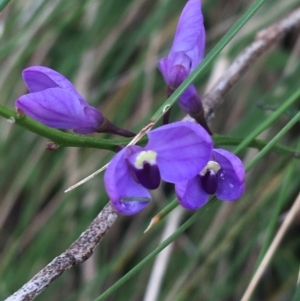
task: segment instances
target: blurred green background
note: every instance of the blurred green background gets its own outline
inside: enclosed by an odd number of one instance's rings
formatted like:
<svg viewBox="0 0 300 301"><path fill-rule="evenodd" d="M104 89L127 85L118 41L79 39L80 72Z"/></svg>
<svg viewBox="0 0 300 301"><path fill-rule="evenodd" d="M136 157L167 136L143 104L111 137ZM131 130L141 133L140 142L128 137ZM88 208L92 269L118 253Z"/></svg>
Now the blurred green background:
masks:
<svg viewBox="0 0 300 301"><path fill-rule="evenodd" d="M156 65L158 60L169 52L180 13L186 0L63 0L12 0L0 14L0 103L13 109L15 99L27 92L21 77L22 70L28 66L41 65L55 69L71 80L81 94L107 117L118 125L134 131L139 131L166 99L166 87ZM0 117L0 298L4 299L18 289L48 263L66 249L86 228L108 201L103 184L103 175L99 175L82 186L65 195L64 190L107 163L113 154L105 150L68 148L51 152L45 150L46 140ZM297 195L300 187L300 165L297 159L269 152L247 175L246 190L244 197L233 203L212 202L203 208L201 218L174 242L168 256L156 259L165 268L156 297L149 276L154 272L152 260L139 272L106 300L170 300L232 301L240 299L258 263ZM120 217L89 260L65 273L45 290L36 300L93 300L138 263L158 245L164 232L173 226L173 231L193 214L178 208L156 227L143 234L153 216L174 198L171 188L163 187L153 193L153 202L146 210L134 217ZM214 132L227 135L246 137L279 106L300 87L300 37L298 27L288 33L284 38L250 66L247 72L227 95L210 124ZM292 300L295 293L300 262L300 214L288 232L255 292L253 300L281 301ZM200 95L206 93L213 74L218 77L223 74L234 59L254 38L258 31L276 21L300 5L300 0L268 0L227 46L217 58L195 81ZM203 11L207 33L207 53L250 6L253 1L226 0L204 0ZM299 101L258 138L268 141L300 110ZM279 142L300 151L300 126L298 122ZM257 154L257 150L248 149L239 155L246 164ZM184 115L175 104L171 117L173 121L183 119Z"/></svg>

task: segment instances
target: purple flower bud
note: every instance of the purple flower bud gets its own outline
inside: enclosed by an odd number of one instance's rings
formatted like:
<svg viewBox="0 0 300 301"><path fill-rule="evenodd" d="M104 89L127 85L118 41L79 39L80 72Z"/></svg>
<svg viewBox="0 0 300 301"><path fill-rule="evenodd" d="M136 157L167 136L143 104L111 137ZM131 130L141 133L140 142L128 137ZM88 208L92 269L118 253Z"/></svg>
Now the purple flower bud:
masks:
<svg viewBox="0 0 300 301"><path fill-rule="evenodd" d="M123 149L113 157L105 173L104 180L107 192L115 209L122 214L129 215L136 214L148 205L151 199L148 189L154 189L159 186L161 179L167 182L174 183L186 181L196 176L200 170L202 170L211 156L212 146L212 141L209 135L200 125L189 122L175 122L158 128L148 133L148 142L145 147L133 146L128 146Z"/></svg>
<svg viewBox="0 0 300 301"><path fill-rule="evenodd" d="M161 59L158 63L158 67L162 74L166 83L167 83L169 92L173 92L189 75L199 64L203 60L205 49L205 31L203 23L203 16L201 10L201 0L189 0L185 6L181 14L172 47L168 57ZM178 100L179 104L183 110L190 114L195 114L202 108L201 101L198 95L195 87L191 85Z"/></svg>
<svg viewBox="0 0 300 301"><path fill-rule="evenodd" d="M62 129L71 129L75 132L82 134L87 134L95 132L101 127L105 119L97 109L89 105L77 91L69 80L59 73L49 68L38 66L34 66L28 68L23 71L22 75L30 93L22 96L16 100L16 108L22 111L30 117L50 127Z"/></svg>
<svg viewBox="0 0 300 301"><path fill-rule="evenodd" d="M190 85L183 93L180 97L178 101L178 103L181 109L193 117L200 124L205 127L206 123L202 124L203 123L201 119L202 118L197 118L198 113L200 117L204 117L202 115L203 109L201 100L194 85Z"/></svg>
<svg viewBox="0 0 300 301"><path fill-rule="evenodd" d="M212 161L209 161L204 169L195 177L187 181L179 183L176 183L175 188L178 199L180 203L184 208L192 210L198 209L208 201L211 194L215 194L218 199L225 201L230 201L235 200L241 197L245 188L245 171L244 166L240 159L232 153L226 150L220 149L213 149L212 156Z"/></svg>

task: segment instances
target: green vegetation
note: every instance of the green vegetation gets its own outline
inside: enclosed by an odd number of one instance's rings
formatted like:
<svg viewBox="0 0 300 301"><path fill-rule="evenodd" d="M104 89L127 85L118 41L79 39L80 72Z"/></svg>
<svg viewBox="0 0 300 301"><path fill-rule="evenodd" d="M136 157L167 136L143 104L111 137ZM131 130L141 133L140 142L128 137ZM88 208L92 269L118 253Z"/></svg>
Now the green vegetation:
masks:
<svg viewBox="0 0 300 301"><path fill-rule="evenodd" d="M20 75L23 69L33 65L42 65L55 69L71 80L82 95L116 125L138 132L152 119L157 119L157 125L161 124L161 112L164 106L175 102L181 92L193 81L203 96L212 73L224 74L237 55L252 42L259 31L284 17L299 6L300 1L292 0L239 1L209 0L203 1L203 10L207 32L207 55L204 61L170 98L166 100L166 86L156 66L157 60L168 53L179 15L186 1L154 0L86 0L39 0L15 1L0 1L0 94L0 109L4 118L16 117L16 124L0 117L0 300L4 299L17 290L49 262L64 251L86 228L108 201L101 174L71 192L63 193L66 189L108 163L117 146L126 144L131 140L103 134L80 137L48 129L25 117L19 118L13 113L15 100L27 91ZM300 150L299 96L300 90L299 27L292 30L278 43L251 64L246 72L226 95L210 123L216 146L236 151L247 167L246 193L239 201L226 203L213 199L197 212L184 211L175 206L173 187L163 186L153 194L153 203L137 216L119 218L88 261L66 272L52 283L36 300L79 300L143 300L159 251L172 242L172 252L160 265L166 265L157 300L224 301L240 300L256 270L299 192L300 182L299 154ZM253 300L298 300L299 292L297 285L300 263L300 212L288 230L253 294ZM81 147L62 147L53 152L45 150L48 140L44 137L61 139L68 146L85 146ZM144 233L152 218L161 211L164 218L154 227ZM185 116L175 103L172 110L171 121L180 120ZM169 238L161 244L163 232L172 225L177 229L168 234Z"/></svg>

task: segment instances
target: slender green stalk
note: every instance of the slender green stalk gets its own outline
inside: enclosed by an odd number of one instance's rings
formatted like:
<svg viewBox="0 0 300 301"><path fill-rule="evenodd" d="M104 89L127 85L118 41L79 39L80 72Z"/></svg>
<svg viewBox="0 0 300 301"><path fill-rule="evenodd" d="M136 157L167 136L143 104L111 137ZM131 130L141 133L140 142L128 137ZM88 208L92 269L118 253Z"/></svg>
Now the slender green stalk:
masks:
<svg viewBox="0 0 300 301"><path fill-rule="evenodd" d="M278 132L275 136L254 158L249 164L247 164L245 168L246 170L247 171L253 167L261 158L267 154L278 141L278 140L286 134L300 119L300 111L296 116L292 118L284 128Z"/></svg>
<svg viewBox="0 0 300 301"><path fill-rule="evenodd" d="M292 301L299 301L300 299L300 284L298 284L296 288L296 290L294 295Z"/></svg>
<svg viewBox="0 0 300 301"><path fill-rule="evenodd" d="M150 230L153 227L159 223L172 211L178 206L178 202L177 199L175 199L166 206L158 213L152 218L148 226L144 232L146 232Z"/></svg>
<svg viewBox="0 0 300 301"><path fill-rule="evenodd" d="M255 137L251 131L251 134L245 138L237 137L232 137L214 134L213 137L214 145L217 146L222 145L220 146L228 145L226 146L233 145L231 146L237 145L237 147L234 152L236 153L240 153L244 148L249 147L261 150L270 142L258 139L252 139L256 137L256 135ZM276 144L272 149L272 151L282 155L286 155L291 156L295 158L300 158L300 152L294 149L278 144ZM244 141L247 139L247 140L246 144ZM251 137L251 141L250 141L249 137Z"/></svg>
<svg viewBox="0 0 300 301"><path fill-rule="evenodd" d="M11 0L0 0L0 12L2 12L9 3Z"/></svg>
<svg viewBox="0 0 300 301"><path fill-rule="evenodd" d="M107 139L96 138L66 133L56 129L50 128L24 115L20 116L13 110L9 109L2 105L0 105L0 115L8 119L9 122L17 124L27 129L32 132L49 139L54 142L60 146L67 147L85 147L105 149L113 151L117 151L119 147L126 144L130 140L126 139L116 141Z"/></svg>
<svg viewBox="0 0 300 301"><path fill-rule="evenodd" d="M278 117L284 113L300 96L300 89L298 89L287 101L283 102L283 104L273 113L263 122L255 129L251 132L235 150L237 152L239 152L249 145L256 137L266 129L273 123L278 119Z"/></svg>
<svg viewBox="0 0 300 301"><path fill-rule="evenodd" d="M291 182L291 178L293 175L295 167L295 165L291 165L289 169L287 170L286 175L284 178L284 181L280 190L278 199L275 205L274 211L271 218L267 229L262 248L258 257L255 270L256 270L265 254L272 241L273 237L281 210L286 200L286 192Z"/></svg>
<svg viewBox="0 0 300 301"><path fill-rule="evenodd" d="M128 144L131 139L125 138L112 140L110 139L104 139L72 134L60 131L46 126L26 116L20 116L14 111L0 104L0 115L7 119L10 123L15 123L23 127L32 132L49 139L61 147L80 147L104 149L116 152L118 151L120 146L124 146ZM213 138L215 145L238 145L244 141L243 138L223 136L214 134ZM290 148L280 145L274 145L272 151L279 153L279 154L291 156L296 158L300 158L300 153ZM268 142L261 140L252 140L246 145L260 150L267 145ZM137 144L142 145L147 142L147 137L143 137Z"/></svg>
<svg viewBox="0 0 300 301"><path fill-rule="evenodd" d="M181 226L181 227L171 235L164 241L159 245L147 256L139 263L126 274L116 282L113 285L97 298L93 301L99 301L104 300L110 295L117 289L133 276L143 267L167 246L173 241L187 229L196 221L200 219L201 215L205 214L206 212L200 210L196 212ZM213 207L212 203L210 207L211 208ZM216 203L213 204L216 205Z"/></svg>
<svg viewBox="0 0 300 301"><path fill-rule="evenodd" d="M174 200L162 209L156 216L159 216L160 220L164 218L167 215L174 209L177 207L178 203L177 199L174 199Z"/></svg>

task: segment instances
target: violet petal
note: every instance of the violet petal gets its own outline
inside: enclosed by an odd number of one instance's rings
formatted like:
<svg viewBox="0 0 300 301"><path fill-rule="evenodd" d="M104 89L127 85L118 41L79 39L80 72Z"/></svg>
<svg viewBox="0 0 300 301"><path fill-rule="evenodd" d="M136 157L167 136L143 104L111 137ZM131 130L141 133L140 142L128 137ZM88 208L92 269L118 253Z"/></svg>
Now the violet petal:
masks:
<svg viewBox="0 0 300 301"><path fill-rule="evenodd" d="M74 132L81 134L87 134L96 132L104 121L104 118L102 114L95 108L91 106L87 105L84 107L84 111L85 117L80 124L78 119L78 121L77 128L73 128Z"/></svg>
<svg viewBox="0 0 300 301"><path fill-rule="evenodd" d="M115 209L120 213L126 215L132 215L138 213L148 205L151 199L150 194L146 188L136 182L131 175L130 169L126 159L131 151L136 148L126 147L116 154L111 161L108 166L104 176L104 181L107 193Z"/></svg>
<svg viewBox="0 0 300 301"><path fill-rule="evenodd" d="M85 132L93 132L94 127L98 127L100 122L102 121L102 115L96 109L87 107L89 105L83 105L75 95L59 88L50 88L43 91L27 94L22 96L16 100L16 107L22 110L28 116L50 127L64 129L75 129L85 128ZM86 110L92 110L94 114L87 114ZM94 110L98 112L97 114Z"/></svg>
<svg viewBox="0 0 300 301"><path fill-rule="evenodd" d="M168 73L168 59L166 58L161 58L163 59L159 60L158 64L158 68L162 74L164 79L165 83L168 83L168 78L169 80Z"/></svg>
<svg viewBox="0 0 300 301"><path fill-rule="evenodd" d="M226 201L235 200L241 197L244 191L245 187L245 171L244 166L241 160L237 156L230 152L226 150L222 149L214 149L213 154L215 161L219 163L221 167L221 169L218 173L219 180L216 195L220 200Z"/></svg>
<svg viewBox="0 0 300 301"><path fill-rule="evenodd" d="M190 58L192 63L191 68L192 72L199 64L204 57L205 47L205 31L203 23L203 17L201 9L201 0L189 0L185 6L181 14L175 36L171 51L169 55L169 58L171 61L176 52L185 52Z"/></svg>
<svg viewBox="0 0 300 301"><path fill-rule="evenodd" d="M210 158L212 150L212 141L209 135L200 125L190 122L180 121L182 122L175 122L158 128L149 132L148 135L148 143L145 148L157 152L157 164L159 167L162 179L168 182L175 183L185 181L197 175L205 166Z"/></svg>
<svg viewBox="0 0 300 301"><path fill-rule="evenodd" d="M175 53L172 59L168 61L168 84L174 88L175 89L187 78L190 72L191 65L191 61L189 57L183 52L178 52L176 53Z"/></svg>
<svg viewBox="0 0 300 301"><path fill-rule="evenodd" d="M37 92L45 90L45 89L58 87L67 91L75 96L84 104L86 103L82 96L78 93L71 82L61 74L49 68L41 66L33 66L23 70L22 75L23 79L27 86L30 92Z"/></svg>
<svg viewBox="0 0 300 301"><path fill-rule="evenodd" d="M169 68L168 73L168 85L175 89L187 78L189 73L190 67L190 59L183 53L177 53L175 56L174 62L169 62L168 64Z"/></svg>
<svg viewBox="0 0 300 301"><path fill-rule="evenodd" d="M201 185L200 182L200 178L201 177L197 176L185 182L177 183L175 185L175 189L178 200L182 207L183 207L190 210L195 210L201 207L207 203L209 199L209 195L203 190Z"/></svg>
<svg viewBox="0 0 300 301"><path fill-rule="evenodd" d="M194 85L190 85L183 93L178 100L178 103L181 109L187 113L190 114L196 114L202 111L202 103L200 98Z"/></svg>
<svg viewBox="0 0 300 301"><path fill-rule="evenodd" d="M189 73L191 66L191 60L189 56L187 56L185 52L177 52L172 56L172 60L171 60L168 62L172 65L171 66L181 65L186 71L187 69L187 74Z"/></svg>

